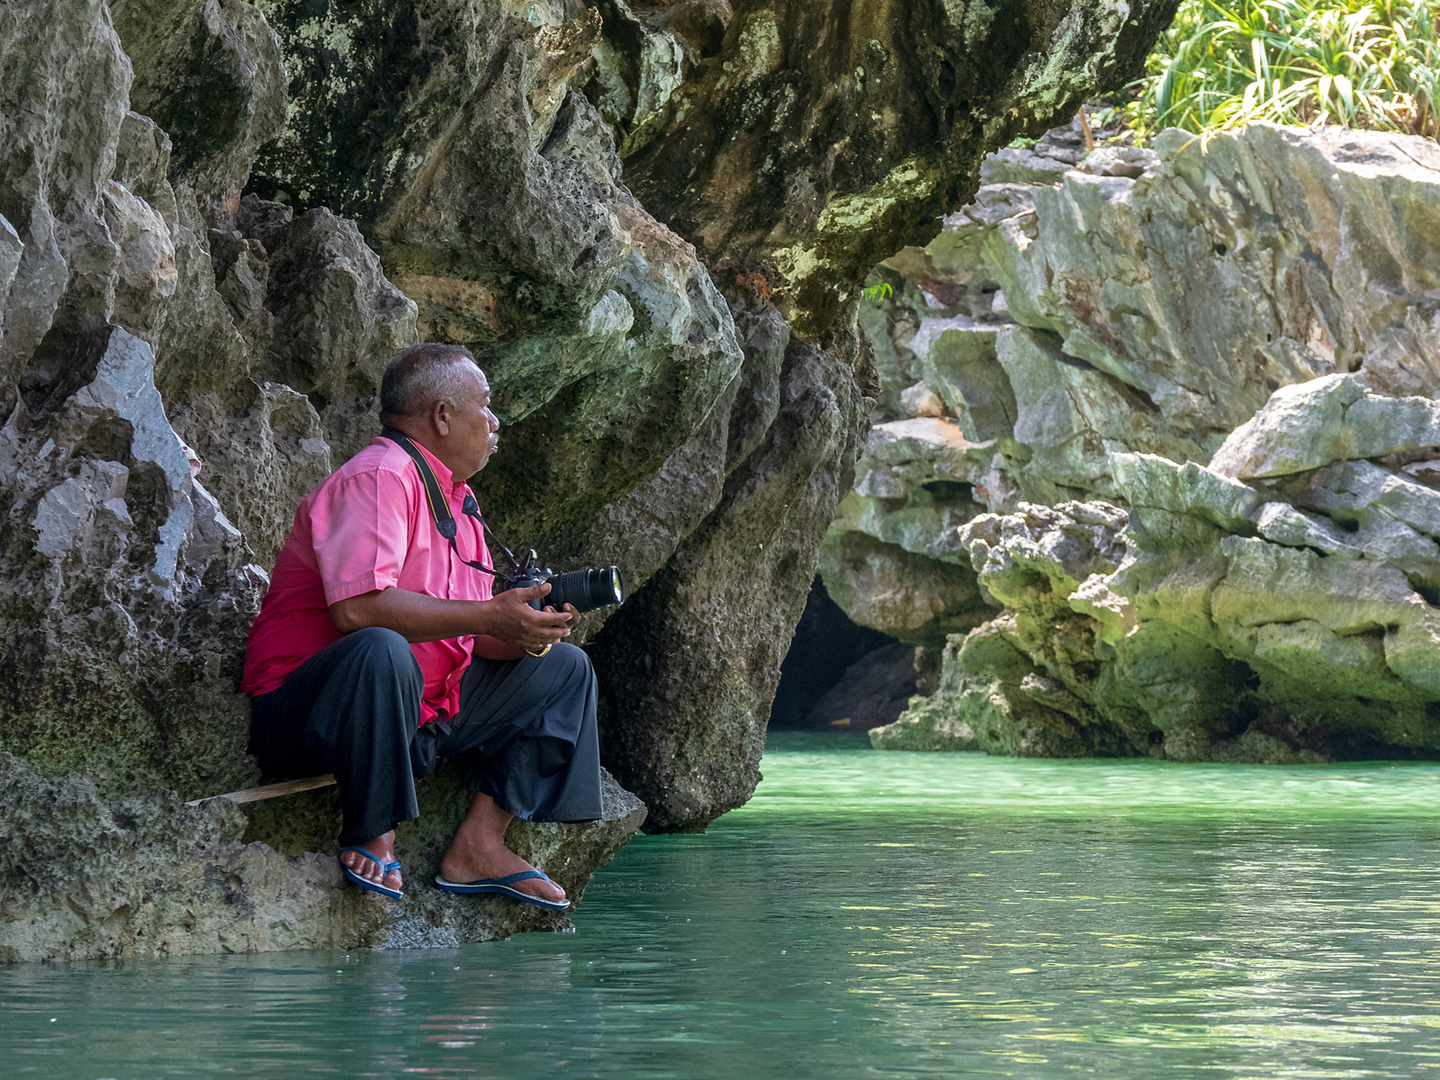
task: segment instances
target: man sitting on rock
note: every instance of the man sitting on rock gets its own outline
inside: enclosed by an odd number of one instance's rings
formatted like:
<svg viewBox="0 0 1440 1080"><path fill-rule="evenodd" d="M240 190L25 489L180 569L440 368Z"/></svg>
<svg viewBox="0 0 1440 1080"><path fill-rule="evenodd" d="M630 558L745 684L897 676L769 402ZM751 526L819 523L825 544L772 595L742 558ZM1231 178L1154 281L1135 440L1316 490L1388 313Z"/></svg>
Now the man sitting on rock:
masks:
<svg viewBox="0 0 1440 1080"><path fill-rule="evenodd" d="M251 750L268 776L301 776L332 771L338 780L343 820L340 858L347 878L384 896L401 897L402 877L393 847L396 823L417 817L416 780L432 770L437 757L464 755L478 793L443 859L437 885L450 891L501 893L543 907L569 906L563 889L504 846L505 831L511 819L592 821L601 815L595 679L586 654L565 642L579 614L568 604L563 611L527 605L550 591L549 583L492 594L492 576L466 563L493 566L467 480L482 468L496 449L499 423L490 408L489 382L466 349L431 343L406 349L384 372L380 404L384 432L302 499L250 635L242 690L251 696ZM421 461L439 483L431 489L446 503L457 534L448 541L438 528L446 507L431 508Z"/></svg>

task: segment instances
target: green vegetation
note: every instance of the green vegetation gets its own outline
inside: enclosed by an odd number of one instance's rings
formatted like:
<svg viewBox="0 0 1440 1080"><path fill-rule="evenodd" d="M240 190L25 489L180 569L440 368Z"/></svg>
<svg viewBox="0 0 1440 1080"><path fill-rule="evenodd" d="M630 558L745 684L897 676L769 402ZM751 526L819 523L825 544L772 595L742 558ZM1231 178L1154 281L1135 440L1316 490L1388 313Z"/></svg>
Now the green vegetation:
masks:
<svg viewBox="0 0 1440 1080"><path fill-rule="evenodd" d="M1141 94L1126 107L1131 127L1143 135L1171 126L1197 132L1236 128L1257 120L1300 125L1334 124L1437 136L1436 106L1440 99L1440 0L1184 0L1176 19L1151 56L1147 75L1136 85Z"/></svg>

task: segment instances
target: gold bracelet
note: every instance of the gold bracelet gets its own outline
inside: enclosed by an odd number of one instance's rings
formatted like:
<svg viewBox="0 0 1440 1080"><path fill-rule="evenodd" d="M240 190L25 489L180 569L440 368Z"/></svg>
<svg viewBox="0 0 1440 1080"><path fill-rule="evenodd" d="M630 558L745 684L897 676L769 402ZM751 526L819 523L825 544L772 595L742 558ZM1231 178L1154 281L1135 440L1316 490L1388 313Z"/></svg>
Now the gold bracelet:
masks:
<svg viewBox="0 0 1440 1080"><path fill-rule="evenodd" d="M539 658L544 656L551 650L552 646L551 644L547 644L537 652L532 650L527 647L524 651L530 656Z"/></svg>

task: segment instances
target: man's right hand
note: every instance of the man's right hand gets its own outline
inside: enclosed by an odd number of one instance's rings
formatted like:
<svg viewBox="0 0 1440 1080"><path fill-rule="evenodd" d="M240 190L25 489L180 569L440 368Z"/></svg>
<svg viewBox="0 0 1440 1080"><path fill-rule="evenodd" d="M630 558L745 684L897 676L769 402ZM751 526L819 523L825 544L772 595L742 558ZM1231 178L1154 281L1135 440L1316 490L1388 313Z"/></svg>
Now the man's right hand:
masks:
<svg viewBox="0 0 1440 1080"><path fill-rule="evenodd" d="M496 638L516 644L528 649L536 649L559 642L569 635L578 616L571 607L564 611L555 611L552 607L537 611L528 605L533 601L545 597L551 590L551 585L546 582L537 585L511 589L497 594L486 605L489 609L484 632Z"/></svg>

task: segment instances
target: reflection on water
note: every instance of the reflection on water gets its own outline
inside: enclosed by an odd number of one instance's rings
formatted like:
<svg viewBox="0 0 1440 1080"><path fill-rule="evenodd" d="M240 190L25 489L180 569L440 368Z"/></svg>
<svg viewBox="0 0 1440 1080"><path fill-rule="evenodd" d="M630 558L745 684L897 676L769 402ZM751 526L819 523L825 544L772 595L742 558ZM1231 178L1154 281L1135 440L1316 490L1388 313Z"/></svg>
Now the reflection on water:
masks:
<svg viewBox="0 0 1440 1080"><path fill-rule="evenodd" d="M1021 762L972 756L789 750L768 754L758 798L702 836L640 838L598 875L577 915L579 932L440 951L228 957L118 965L0 969L0 1076L78 1079L230 1074L244 1077L341 1076L717 1078L975 1076L1440 1077L1440 767L1426 765L1277 768L1182 766L1140 762Z"/></svg>

